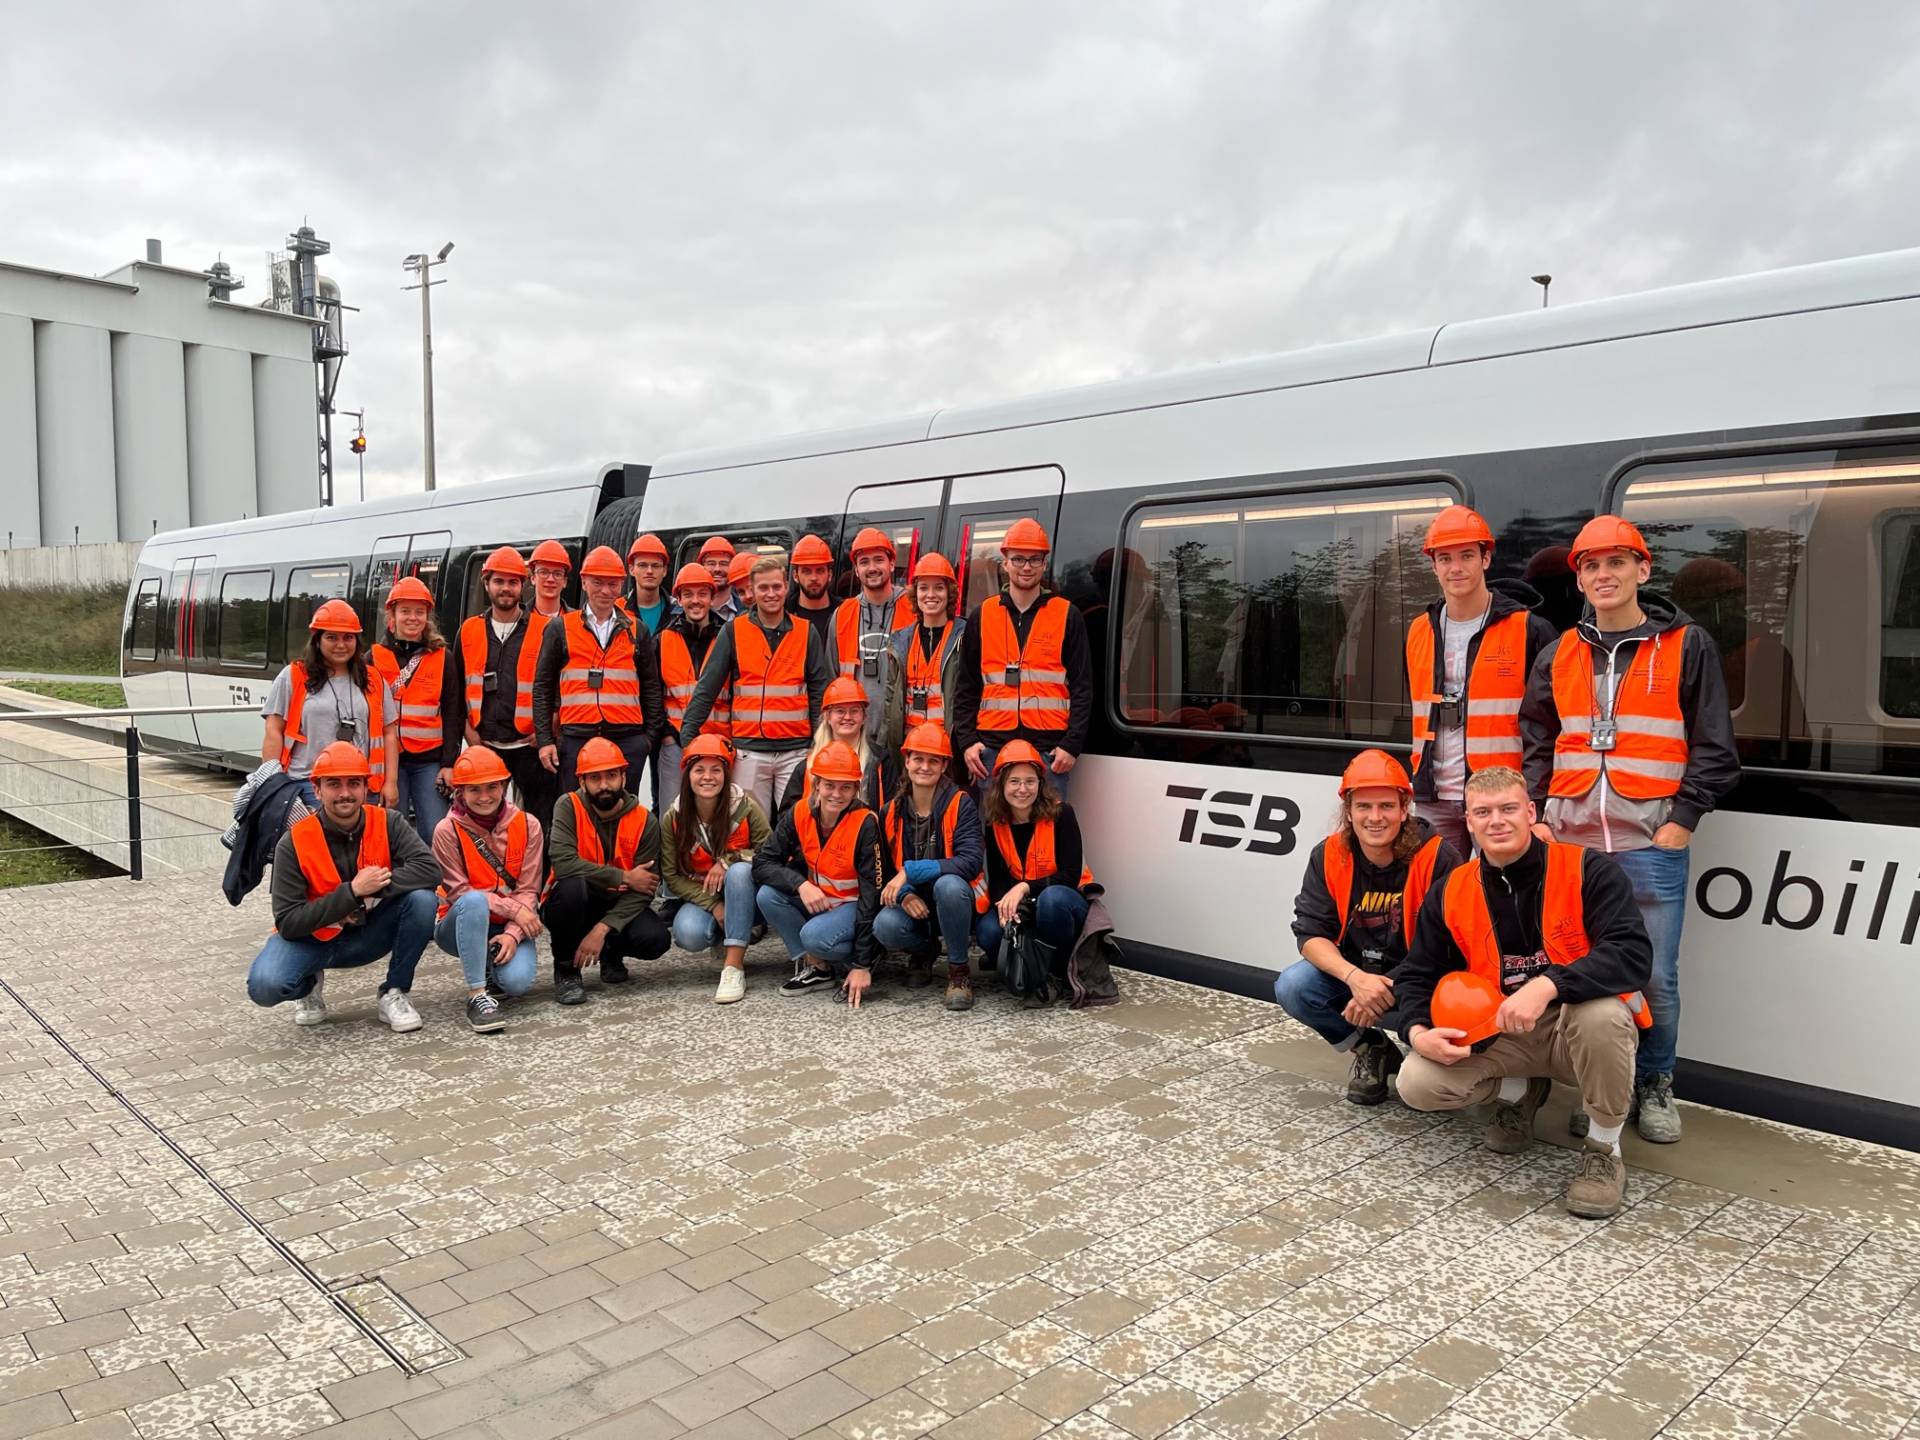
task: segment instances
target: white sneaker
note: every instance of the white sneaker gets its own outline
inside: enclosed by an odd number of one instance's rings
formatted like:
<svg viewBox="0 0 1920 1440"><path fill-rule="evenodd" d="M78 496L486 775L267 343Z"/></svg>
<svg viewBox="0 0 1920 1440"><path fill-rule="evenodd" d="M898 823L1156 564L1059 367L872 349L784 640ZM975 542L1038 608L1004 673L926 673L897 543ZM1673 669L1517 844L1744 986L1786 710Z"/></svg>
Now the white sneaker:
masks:
<svg viewBox="0 0 1920 1440"><path fill-rule="evenodd" d="M396 1033L406 1033L422 1028L423 1020L404 991L390 990L380 994L377 1006L378 1018Z"/></svg>
<svg viewBox="0 0 1920 1440"><path fill-rule="evenodd" d="M327 1014L324 993L325 970L315 975L313 987L309 994L295 1001L293 1018L296 1025L304 1027L317 1025L325 1021Z"/></svg>
<svg viewBox="0 0 1920 1440"><path fill-rule="evenodd" d="M715 998L716 1003L722 1004L736 1003L744 999L745 991L744 971L742 967L728 965L723 967Z"/></svg>

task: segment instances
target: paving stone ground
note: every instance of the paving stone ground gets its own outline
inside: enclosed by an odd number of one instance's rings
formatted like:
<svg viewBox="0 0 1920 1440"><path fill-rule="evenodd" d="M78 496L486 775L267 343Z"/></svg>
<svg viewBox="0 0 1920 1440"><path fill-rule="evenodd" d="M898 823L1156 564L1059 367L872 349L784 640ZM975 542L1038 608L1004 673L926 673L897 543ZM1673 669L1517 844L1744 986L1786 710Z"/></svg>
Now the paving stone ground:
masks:
<svg viewBox="0 0 1920 1440"><path fill-rule="evenodd" d="M714 1007L708 962L678 953L570 1012L536 989L496 1038L465 1031L455 962L431 950L414 993L428 1028L397 1038L372 1021L374 971L332 977L330 1023L309 1031L246 1003L241 977L268 923L261 896L233 911L204 878L97 882L0 893L0 974L101 1079L0 994L0 1438L239 1440L323 1432L349 1440L728 1437L1258 1440L1268 1437L1920 1437L1920 1158L1739 1121L1743 1162L1715 1175L1714 1116L1689 1111L1700 1138L1636 1161L1625 1214L1603 1225L1570 1219L1557 1204L1571 1156L1553 1144L1512 1159L1482 1150L1475 1121L1346 1105L1326 1051L1270 1006L1125 974L1123 1006L1099 1013L1023 1012L989 989L966 1017L892 987L858 1015L821 996L780 998L778 945L757 954L744 1006ZM464 1353L449 1367L410 1377L219 1196L211 1177L326 1284L381 1277Z"/></svg>

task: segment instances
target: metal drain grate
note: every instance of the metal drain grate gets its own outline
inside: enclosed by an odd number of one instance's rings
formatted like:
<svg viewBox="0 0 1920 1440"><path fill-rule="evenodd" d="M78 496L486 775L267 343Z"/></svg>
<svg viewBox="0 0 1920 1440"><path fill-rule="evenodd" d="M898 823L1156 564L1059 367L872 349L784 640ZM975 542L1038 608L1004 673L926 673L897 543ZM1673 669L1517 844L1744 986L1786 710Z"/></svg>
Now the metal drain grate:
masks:
<svg viewBox="0 0 1920 1440"><path fill-rule="evenodd" d="M398 1296L384 1280L372 1279L350 1283L327 1292L330 1298L376 1340L408 1372L419 1375L465 1358L462 1351Z"/></svg>

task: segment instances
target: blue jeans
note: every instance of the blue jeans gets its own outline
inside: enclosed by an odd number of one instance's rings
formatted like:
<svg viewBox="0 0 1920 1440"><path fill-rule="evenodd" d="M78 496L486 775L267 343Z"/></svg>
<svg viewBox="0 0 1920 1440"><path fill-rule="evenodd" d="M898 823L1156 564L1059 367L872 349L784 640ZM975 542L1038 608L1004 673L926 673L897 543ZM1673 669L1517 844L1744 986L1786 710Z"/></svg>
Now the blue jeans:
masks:
<svg viewBox="0 0 1920 1440"><path fill-rule="evenodd" d="M1051 768L1051 752L1054 747L1050 743L1035 746L1049 762L1046 777L1062 800L1066 799L1072 772L1065 774L1054 773ZM993 788L992 768L1001 747L987 740L987 747L983 753L983 760L988 770L988 778L976 787L976 801L983 805L987 794Z"/></svg>
<svg viewBox="0 0 1920 1440"><path fill-rule="evenodd" d="M469 890L457 898L435 928L435 939L442 950L460 957L464 979L470 991L485 986L489 967L488 941L505 930L505 924L491 920L486 894ZM523 996L532 986L539 966L535 941L522 938L507 963L492 966L494 982L508 996Z"/></svg>
<svg viewBox="0 0 1920 1440"><path fill-rule="evenodd" d="M308 995L318 975L326 969L360 967L390 954L388 969L380 990L410 991L418 961L433 933L437 904L432 891L416 890L396 896L375 907L361 925L345 927L333 941L289 940L277 934L271 935L250 968L247 979L248 997L257 1005L269 1007Z"/></svg>
<svg viewBox="0 0 1920 1440"><path fill-rule="evenodd" d="M1052 947L1063 962L1071 950L1088 915L1089 904L1072 885L1048 885L1035 898L1035 933L1042 942ZM977 938L983 953L989 956L997 955L1004 934L996 906L991 906L977 921Z"/></svg>
<svg viewBox="0 0 1920 1440"><path fill-rule="evenodd" d="M1348 1049L1358 1033L1357 1029L1343 1018L1342 1012L1353 996L1348 986L1302 958L1277 975L1274 982L1274 994L1277 1002L1291 1017L1312 1029L1338 1049Z"/></svg>
<svg viewBox="0 0 1920 1440"><path fill-rule="evenodd" d="M663 815L678 797L681 785L683 749L679 741L669 735L661 743L653 758L653 772L655 803L655 813Z"/></svg>
<svg viewBox="0 0 1920 1440"><path fill-rule="evenodd" d="M753 881L751 861L735 861L727 867L721 895L726 921L724 927L717 923L711 913L697 904L684 901L673 917L671 929L674 944L684 951L699 952L720 944L743 947L748 946L756 915L756 888Z"/></svg>
<svg viewBox="0 0 1920 1440"><path fill-rule="evenodd" d="M1681 1005L1678 963L1690 872L1690 850L1649 847L1616 853L1611 856L1631 880L1635 902L1652 941L1652 971L1646 994L1653 1022L1651 1028L1640 1032L1636 1064L1636 1080L1674 1072Z"/></svg>
<svg viewBox="0 0 1920 1440"><path fill-rule="evenodd" d="M972 890L968 882L955 874L939 875L931 884L909 887L932 912L924 919L915 919L897 904L884 907L874 919L875 940L887 951L902 953L921 953L934 949L938 941L944 941L949 965L966 968L974 915Z"/></svg>
<svg viewBox="0 0 1920 1440"><path fill-rule="evenodd" d="M436 783L440 768L440 755L436 752L428 757L402 757L398 773L399 795L399 811L411 811L413 827L423 842L431 846L434 829L448 812L450 802L439 794Z"/></svg>
<svg viewBox="0 0 1920 1440"><path fill-rule="evenodd" d="M795 894L763 884L757 891L758 907L769 926L779 935L793 960L809 955L841 972L850 967L853 956L853 935L858 902L852 901L838 905L818 915L809 915Z"/></svg>

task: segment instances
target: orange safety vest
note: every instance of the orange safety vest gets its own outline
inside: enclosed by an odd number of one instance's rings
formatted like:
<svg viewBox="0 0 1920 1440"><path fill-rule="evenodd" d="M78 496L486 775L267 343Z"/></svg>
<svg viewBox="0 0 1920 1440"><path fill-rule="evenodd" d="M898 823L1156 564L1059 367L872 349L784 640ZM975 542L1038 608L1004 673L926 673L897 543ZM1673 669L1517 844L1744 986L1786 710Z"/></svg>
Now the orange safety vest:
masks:
<svg viewBox="0 0 1920 1440"><path fill-rule="evenodd" d="M709 851L703 842L696 839L687 860L690 875L701 879L718 861L718 857ZM738 822L727 835L722 843L724 853L735 853L747 849L751 840L750 819L744 812ZM697 829L698 819L682 813L677 823L693 825Z"/></svg>
<svg viewBox="0 0 1920 1440"><path fill-rule="evenodd" d="M369 653L373 666L394 689L399 709L398 730L403 753L422 754L439 750L442 744L442 714L440 706L447 652L445 646L418 654L411 674L404 686L399 683L403 668L394 652L386 645L374 645Z"/></svg>
<svg viewBox="0 0 1920 1440"><path fill-rule="evenodd" d="M678 731L705 664L695 667L686 638L674 629L664 627L657 641L664 697L670 723ZM730 732L730 690L724 686L715 698L701 732L727 736Z"/></svg>
<svg viewBox="0 0 1920 1440"><path fill-rule="evenodd" d="M941 680L943 664L952 641L955 627L950 620L943 631L931 657L924 653L922 629L916 617L912 624L912 634L907 645L906 668L907 693L904 708L905 729L909 730L922 723L947 724ZM923 692L925 697L924 708L916 708L914 697Z"/></svg>
<svg viewBox="0 0 1920 1440"><path fill-rule="evenodd" d="M1017 883L1052 876L1057 867L1054 845L1055 825L1052 819L1036 820L1026 856L1021 858L1015 846L1011 823L999 822L992 827L995 842L1010 874ZM1084 862L1077 888L1083 891L1096 882L1093 873ZM976 912L984 913L990 902L984 884L976 896Z"/></svg>
<svg viewBox="0 0 1920 1440"><path fill-rule="evenodd" d="M370 803L378 805L377 797L383 789L388 765L384 700L385 680L370 665L370 680L365 696L369 714L370 744L368 751L370 774L367 784ZM294 661L289 666L290 698L283 730L283 745L280 760L283 771L289 765L294 744L306 740L302 720L307 694L307 672L302 662Z"/></svg>
<svg viewBox="0 0 1920 1440"><path fill-rule="evenodd" d="M753 616L743 615L732 620L735 658L731 728L735 740L751 739L805 741L810 732L806 667L810 633L808 621L794 616L789 631L776 650L769 646L765 632Z"/></svg>
<svg viewBox="0 0 1920 1440"><path fill-rule="evenodd" d="M1431 885L1442 842L1442 838L1435 834L1410 857L1403 898L1403 928L1407 946L1412 946L1418 911ZM1335 903L1340 925L1337 943L1344 938L1348 922L1352 888L1356 867L1353 855L1343 835L1336 833L1328 838L1323 849L1324 878Z"/></svg>
<svg viewBox="0 0 1920 1440"><path fill-rule="evenodd" d="M1546 952L1553 965L1568 965L1584 957L1591 947L1584 925L1582 847L1553 841L1548 848L1541 928ZM1444 889L1443 914L1449 930L1469 969L1500 988L1502 976L1501 950L1481 879L1481 861L1477 856L1451 871ZM1652 1016L1641 991L1620 995L1640 1029L1651 1028Z"/></svg>
<svg viewBox="0 0 1920 1440"><path fill-rule="evenodd" d="M332 893L344 883L333 858L320 817L310 813L294 824L290 831L298 864L306 884L308 904ZM387 825L387 812L382 806L370 805L362 808L363 822L358 851L358 868L376 867L391 868L391 855ZM311 938L324 942L333 941L342 931L342 925L317 927Z"/></svg>
<svg viewBox="0 0 1920 1440"><path fill-rule="evenodd" d="M527 812L517 811L508 822L506 851L501 861L509 873L504 876L496 871L464 825L455 820L453 827L461 848L467 879L473 889L504 895L512 893L520 876L529 839ZM437 918L444 918L450 906L445 885L439 888Z"/></svg>
<svg viewBox="0 0 1920 1440"><path fill-rule="evenodd" d="M1009 732L1020 727L1038 731L1065 731L1069 725L1071 702L1063 651L1069 602L1057 595L1041 600L1024 648L1020 648L1005 599L995 595L984 602L980 611L982 686L976 729L985 733ZM1009 684L1009 671L1017 666L1019 671Z"/></svg>
<svg viewBox="0 0 1920 1440"><path fill-rule="evenodd" d="M892 868L897 872L904 868L904 814L905 798L897 796L887 804L883 820L883 827ZM954 856L955 831L960 810L961 791L952 796L942 819L942 831L946 856L950 858ZM985 874L973 876L970 880L976 912L984 910L988 894Z"/></svg>
<svg viewBox="0 0 1920 1440"><path fill-rule="evenodd" d="M1553 694L1561 728L1555 742L1549 794L1554 797L1584 796L1604 770L1613 789L1634 801L1668 797L1678 793L1688 760L1687 722L1680 700L1685 626L1640 641L1626 673L1618 682L1612 714L1616 729L1615 749L1596 752L1590 745L1594 721L1601 716L1590 644L1574 630L1562 636L1552 664Z"/></svg>
<svg viewBox="0 0 1920 1440"><path fill-rule="evenodd" d="M860 879L855 856L856 844L862 823L871 812L858 804L847 807L832 834L823 845L818 832L817 820L811 805L803 804L797 808L795 817L796 833L808 864L810 881L836 906L858 900L860 893Z"/></svg>
<svg viewBox="0 0 1920 1440"><path fill-rule="evenodd" d="M489 650L490 612L471 617L464 622L459 633L465 676L465 696L468 723L478 730L484 696L484 682ZM537 662L545 627L551 617L529 610L518 656L513 726L518 734L529 737L533 731L532 695Z"/></svg>
<svg viewBox="0 0 1920 1440"><path fill-rule="evenodd" d="M1526 658L1527 611L1519 610L1487 624L1481 631L1466 685L1465 757L1468 773L1495 766L1519 769L1523 763L1519 715L1528 677ZM1404 650L1412 705L1412 771L1417 774L1423 762L1425 747L1434 740L1433 706L1442 698L1435 685L1436 632L1430 617L1423 613L1410 625Z"/></svg>
<svg viewBox="0 0 1920 1440"><path fill-rule="evenodd" d="M840 676L856 677L860 662L860 611L862 596L856 595L840 603L835 612L834 635ZM889 633L917 622L917 609L909 592L903 591L896 598Z"/></svg>
<svg viewBox="0 0 1920 1440"><path fill-rule="evenodd" d="M617 617L609 645L603 649L584 619L584 612L568 612L563 621L567 654L559 679L559 695L555 723L560 726L585 726L596 725L639 726L644 724L634 636L628 622ZM602 683L597 690L590 683L590 671L600 670Z"/></svg>

